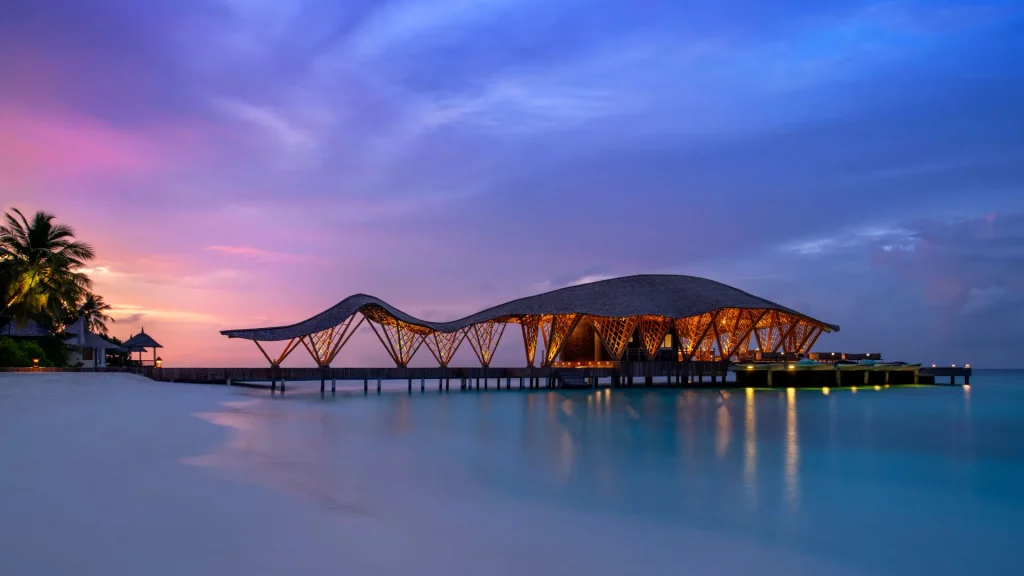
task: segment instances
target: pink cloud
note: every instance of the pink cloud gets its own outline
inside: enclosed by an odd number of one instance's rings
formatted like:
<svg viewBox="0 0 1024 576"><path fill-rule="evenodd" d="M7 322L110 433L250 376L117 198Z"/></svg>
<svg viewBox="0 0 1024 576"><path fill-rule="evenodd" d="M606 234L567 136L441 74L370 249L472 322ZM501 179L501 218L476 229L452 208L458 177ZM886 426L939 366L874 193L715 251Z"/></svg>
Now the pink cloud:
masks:
<svg viewBox="0 0 1024 576"><path fill-rule="evenodd" d="M266 262L308 262L314 258L309 255L269 251L257 248L244 246L233 246L215 245L204 248L204 250L226 254L247 257Z"/></svg>
<svg viewBox="0 0 1024 576"><path fill-rule="evenodd" d="M131 175L146 174L166 169L189 156L196 156L196 146L199 141L194 130L179 127L161 126L147 128L145 132L120 129L95 119L65 112L29 113L18 109L0 106L0 126L5 127L0 134L0 170L19 179Z"/></svg>

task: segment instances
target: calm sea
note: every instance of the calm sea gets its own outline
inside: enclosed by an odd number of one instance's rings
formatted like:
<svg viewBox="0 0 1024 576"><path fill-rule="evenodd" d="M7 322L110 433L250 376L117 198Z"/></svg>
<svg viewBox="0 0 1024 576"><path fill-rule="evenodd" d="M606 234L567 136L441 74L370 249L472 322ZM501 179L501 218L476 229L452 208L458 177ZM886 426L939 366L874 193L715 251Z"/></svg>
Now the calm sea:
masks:
<svg viewBox="0 0 1024 576"><path fill-rule="evenodd" d="M0 444L9 465L36 459L25 468L5 468L0 480L6 499L21 490L22 503L0 505L0 538L8 545L36 546L20 521L91 528L52 535L118 542L113 550L147 549L148 539L134 524L145 524L182 555L173 566L193 574L235 569L256 573L352 573L825 574L1022 574L1024 565L1018 546L1024 534L1024 372L975 371L972 386L798 390L659 391L647 390L454 392L387 390L382 394L346 390L324 400L311 388L294 387L283 399L261 391L180 385L119 385L116 394L76 391L90 407L63 402L65 431L80 448L48 455ZM127 573L147 565L130 559L119 565L83 545L74 560L74 573ZM32 488L32 474L63 474L69 483L81 480L114 483L57 497ZM54 573L54 560L23 553L5 573ZM111 513L105 506L126 506L135 511ZM21 431L31 434L34 424L22 417ZM115 466L122 474L93 468ZM54 487L53 478L36 480Z"/></svg>

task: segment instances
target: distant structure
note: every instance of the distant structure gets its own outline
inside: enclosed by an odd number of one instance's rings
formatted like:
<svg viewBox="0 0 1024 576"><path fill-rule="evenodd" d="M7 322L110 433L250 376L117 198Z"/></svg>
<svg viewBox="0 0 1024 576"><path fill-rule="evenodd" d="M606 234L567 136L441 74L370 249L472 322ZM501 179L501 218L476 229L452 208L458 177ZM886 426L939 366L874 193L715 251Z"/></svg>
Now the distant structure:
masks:
<svg viewBox="0 0 1024 576"><path fill-rule="evenodd" d="M72 367L89 368L106 368L106 350L119 350L118 346L99 335L92 332L87 329L84 321L80 319L63 330L62 335L58 335L68 349L67 364ZM36 321L30 319L23 322L11 321L0 326L0 336L5 336L13 338L37 339L55 336L51 332L39 325Z"/></svg>
<svg viewBox="0 0 1024 576"><path fill-rule="evenodd" d="M272 367L277 367L301 344L320 367L329 367L350 337L366 320L396 365L404 368L424 344L441 367L447 367L459 346L467 340L482 366L489 366L504 332L510 324L519 325L523 336L526 366L535 366L539 338L543 343L540 366L604 367L624 360L635 361L675 360L680 362L801 356L809 352L822 332L839 331L839 327L721 283L697 277L674 275L638 275L582 284L508 302L453 322L429 322L413 317L375 297L363 294L349 296L333 307L302 322L287 326L221 331L226 337L253 340ZM271 358L260 342L286 341L282 354Z"/></svg>
<svg viewBox="0 0 1024 576"><path fill-rule="evenodd" d="M140 333L131 337L122 344L121 349L129 353L139 353L138 361L140 365L145 366L148 361L150 365L158 367L162 362L157 356L157 348L163 348L160 344L153 339L150 335L146 334L143 327ZM152 349L152 361L144 360L142 354L147 349Z"/></svg>
<svg viewBox="0 0 1024 576"><path fill-rule="evenodd" d="M84 320L80 319L63 330L66 337L62 340L68 347L69 352L67 361L69 366L79 366L83 368L106 368L106 350L120 350L119 346L88 330Z"/></svg>

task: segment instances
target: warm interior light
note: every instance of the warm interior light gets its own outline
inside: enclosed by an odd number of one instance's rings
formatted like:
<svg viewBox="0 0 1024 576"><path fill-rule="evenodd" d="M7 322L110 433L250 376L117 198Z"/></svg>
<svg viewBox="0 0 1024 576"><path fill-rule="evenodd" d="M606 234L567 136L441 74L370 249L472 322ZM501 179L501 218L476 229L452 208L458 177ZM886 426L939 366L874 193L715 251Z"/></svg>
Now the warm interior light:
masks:
<svg viewBox="0 0 1024 576"><path fill-rule="evenodd" d="M38 368L39 366L39 358L33 358L32 363L33 361L33 368Z"/></svg>
<svg viewBox="0 0 1024 576"><path fill-rule="evenodd" d="M754 367L752 365L748 365L747 368L747 370L753 370Z"/></svg>
<svg viewBox="0 0 1024 576"><path fill-rule="evenodd" d="M795 366L791 364L789 366L788 364L788 369L793 370L791 369L795 369Z"/></svg>
<svg viewBox="0 0 1024 576"><path fill-rule="evenodd" d="M161 368L162 366L162 358L158 357L155 361L155 367L157 368Z"/></svg>

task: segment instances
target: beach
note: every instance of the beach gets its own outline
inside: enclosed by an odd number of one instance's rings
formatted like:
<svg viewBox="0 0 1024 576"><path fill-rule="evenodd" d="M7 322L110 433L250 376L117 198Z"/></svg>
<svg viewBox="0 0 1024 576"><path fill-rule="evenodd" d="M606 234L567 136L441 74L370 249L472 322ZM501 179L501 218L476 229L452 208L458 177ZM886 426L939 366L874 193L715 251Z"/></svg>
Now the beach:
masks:
<svg viewBox="0 0 1024 576"><path fill-rule="evenodd" d="M1024 479L1024 448L1011 439L1024 432L1023 391L1015 377L978 375L975 386L838 391L826 396L817 391L560 391L424 394L391 388L379 396L348 389L322 400L312 385L298 385L283 398L259 389L152 382L140 377L110 374L0 374L0 542L0 573L7 574L567 574L749 574L802 574L1019 573L1024 565L1012 552L1024 503L1015 490Z"/></svg>

